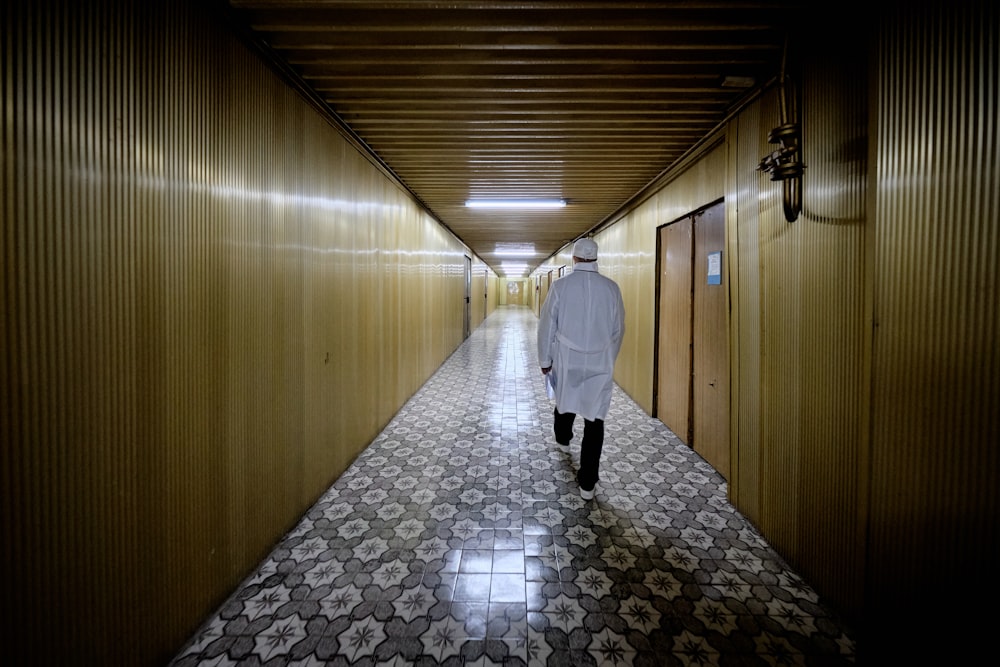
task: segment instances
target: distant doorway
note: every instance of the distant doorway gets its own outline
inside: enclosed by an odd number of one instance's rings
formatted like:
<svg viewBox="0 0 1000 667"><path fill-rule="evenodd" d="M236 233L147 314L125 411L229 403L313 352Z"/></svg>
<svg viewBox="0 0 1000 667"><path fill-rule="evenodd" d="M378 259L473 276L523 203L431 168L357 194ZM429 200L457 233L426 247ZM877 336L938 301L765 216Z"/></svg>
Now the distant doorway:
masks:
<svg viewBox="0 0 1000 667"><path fill-rule="evenodd" d="M464 307L463 340L469 337L471 330L471 289L472 278L471 257L465 255L465 272Z"/></svg>

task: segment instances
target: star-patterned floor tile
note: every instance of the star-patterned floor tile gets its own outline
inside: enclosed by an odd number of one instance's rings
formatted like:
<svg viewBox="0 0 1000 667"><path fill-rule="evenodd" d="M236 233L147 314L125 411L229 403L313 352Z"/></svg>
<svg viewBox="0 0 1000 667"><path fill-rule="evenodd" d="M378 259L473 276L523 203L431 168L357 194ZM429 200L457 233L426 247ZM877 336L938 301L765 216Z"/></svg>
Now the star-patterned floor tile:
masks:
<svg viewBox="0 0 1000 667"><path fill-rule="evenodd" d="M788 567L726 499L726 481L658 420L649 417L616 386L607 422L597 499L583 502L575 481L580 432L568 448L555 443L551 433L552 405L546 398L534 351L535 316L528 308L504 307L493 313L413 396L344 473L172 660L175 667L276 663L305 667L336 664L407 665L719 665L853 665L855 641L802 578Z"/></svg>

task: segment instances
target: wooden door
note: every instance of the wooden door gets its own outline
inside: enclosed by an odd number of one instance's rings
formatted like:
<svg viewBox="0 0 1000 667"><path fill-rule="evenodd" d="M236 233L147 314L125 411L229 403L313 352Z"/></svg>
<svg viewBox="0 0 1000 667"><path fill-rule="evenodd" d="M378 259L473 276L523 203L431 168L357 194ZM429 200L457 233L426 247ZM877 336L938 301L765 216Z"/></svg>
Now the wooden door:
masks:
<svg viewBox="0 0 1000 667"><path fill-rule="evenodd" d="M721 474L728 479L730 474L728 325L727 318L727 277L723 271L725 224L723 203L718 203L694 217L694 288L692 404L693 428L692 447Z"/></svg>
<svg viewBox="0 0 1000 667"><path fill-rule="evenodd" d="M686 444L691 442L691 431L692 315L692 279L693 223L691 218L686 218L660 229L660 266L657 395L657 417Z"/></svg>
<svg viewBox="0 0 1000 667"><path fill-rule="evenodd" d="M463 323L463 341L469 337L471 330L471 301L472 279L471 257L465 255L464 278L464 300Z"/></svg>

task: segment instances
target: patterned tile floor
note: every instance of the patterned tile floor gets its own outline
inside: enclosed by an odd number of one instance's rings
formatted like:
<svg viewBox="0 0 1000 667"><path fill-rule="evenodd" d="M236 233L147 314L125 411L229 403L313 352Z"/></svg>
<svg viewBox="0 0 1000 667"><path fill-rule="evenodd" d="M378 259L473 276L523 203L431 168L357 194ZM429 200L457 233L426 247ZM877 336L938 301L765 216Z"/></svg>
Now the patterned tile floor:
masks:
<svg viewBox="0 0 1000 667"><path fill-rule="evenodd" d="M221 665L849 665L855 663L852 635L727 501L725 480L616 386L609 419L596 499L583 502L574 478L582 422L569 449L556 444L551 435L551 411L533 349L537 318L527 308L505 307L492 314L405 405L384 430L173 660L175 667Z"/></svg>

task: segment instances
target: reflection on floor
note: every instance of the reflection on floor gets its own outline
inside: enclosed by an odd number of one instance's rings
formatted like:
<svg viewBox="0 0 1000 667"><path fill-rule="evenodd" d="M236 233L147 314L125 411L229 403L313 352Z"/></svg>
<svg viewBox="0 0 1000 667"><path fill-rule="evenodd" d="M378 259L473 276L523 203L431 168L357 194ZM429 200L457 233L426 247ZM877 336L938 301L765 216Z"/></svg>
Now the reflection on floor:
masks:
<svg viewBox="0 0 1000 667"><path fill-rule="evenodd" d="M527 308L500 308L458 349L288 535L174 659L173 665L834 665L854 663L854 640L806 583L786 565L726 499L725 481L704 461L616 387L608 420L600 483L594 500L583 502L574 478L580 430L568 449L556 444L551 435L551 412L534 354L535 315Z"/></svg>

